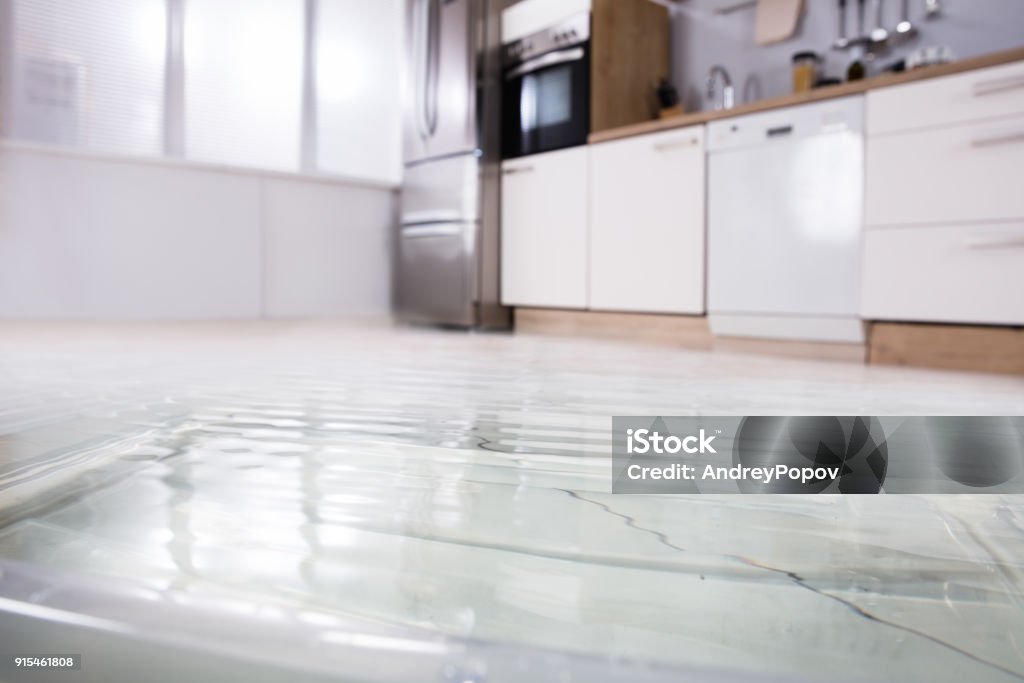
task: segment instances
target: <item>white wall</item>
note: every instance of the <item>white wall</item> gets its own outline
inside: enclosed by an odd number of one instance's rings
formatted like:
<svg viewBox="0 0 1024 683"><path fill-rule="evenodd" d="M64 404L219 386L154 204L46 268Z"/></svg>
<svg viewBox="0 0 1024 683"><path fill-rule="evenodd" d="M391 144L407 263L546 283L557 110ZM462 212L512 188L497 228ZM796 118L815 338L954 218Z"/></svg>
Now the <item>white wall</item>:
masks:
<svg viewBox="0 0 1024 683"><path fill-rule="evenodd" d="M264 188L264 314L268 317L316 317L342 315L388 315L391 307L391 238L396 217L396 193L384 190L284 179L268 179Z"/></svg>
<svg viewBox="0 0 1024 683"><path fill-rule="evenodd" d="M388 187L306 177L220 169L156 161L107 158L6 144L0 150L0 319L190 319L388 315L390 308L390 243L397 194Z"/></svg>

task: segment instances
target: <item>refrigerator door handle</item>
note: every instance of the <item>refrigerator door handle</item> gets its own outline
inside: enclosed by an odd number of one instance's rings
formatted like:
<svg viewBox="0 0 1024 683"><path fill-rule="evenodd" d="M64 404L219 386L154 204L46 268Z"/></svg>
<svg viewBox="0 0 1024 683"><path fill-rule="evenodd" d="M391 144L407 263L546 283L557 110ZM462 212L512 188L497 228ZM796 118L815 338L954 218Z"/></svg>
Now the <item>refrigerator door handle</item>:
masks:
<svg viewBox="0 0 1024 683"><path fill-rule="evenodd" d="M438 87L440 60L440 33L441 11L440 0L426 0L427 10L426 33L426 70L424 108L424 118L427 137L433 137L437 129L438 121Z"/></svg>
<svg viewBox="0 0 1024 683"><path fill-rule="evenodd" d="M428 80L429 29L428 6L431 0L414 0L413 19L414 32L413 42L415 93L413 105L416 128L421 139L425 141L430 137L426 116Z"/></svg>

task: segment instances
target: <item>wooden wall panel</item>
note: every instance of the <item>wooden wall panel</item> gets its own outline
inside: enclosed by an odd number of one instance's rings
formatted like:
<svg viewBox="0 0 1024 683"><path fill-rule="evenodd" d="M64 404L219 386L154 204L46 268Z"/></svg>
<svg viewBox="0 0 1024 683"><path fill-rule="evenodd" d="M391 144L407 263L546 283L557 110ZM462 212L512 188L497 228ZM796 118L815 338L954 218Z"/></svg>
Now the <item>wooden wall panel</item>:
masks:
<svg viewBox="0 0 1024 683"><path fill-rule="evenodd" d="M650 120L657 117L655 89L661 78L668 78L670 71L670 22L667 8L647 0L592 0L592 23L591 133Z"/></svg>

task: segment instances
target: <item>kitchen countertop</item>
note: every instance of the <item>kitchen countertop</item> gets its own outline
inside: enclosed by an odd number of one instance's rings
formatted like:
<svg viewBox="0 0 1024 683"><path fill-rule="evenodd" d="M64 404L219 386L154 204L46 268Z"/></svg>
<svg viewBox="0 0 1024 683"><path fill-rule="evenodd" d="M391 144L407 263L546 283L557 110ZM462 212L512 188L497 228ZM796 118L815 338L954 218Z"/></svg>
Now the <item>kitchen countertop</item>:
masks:
<svg viewBox="0 0 1024 683"><path fill-rule="evenodd" d="M857 94L871 90L970 71L1024 60L1024 46L973 58L960 60L948 64L926 67L902 73L889 73L862 80L824 87L807 92L759 100L726 110L695 112L592 133L588 139L589 143L596 143L705 123L710 121Z"/></svg>

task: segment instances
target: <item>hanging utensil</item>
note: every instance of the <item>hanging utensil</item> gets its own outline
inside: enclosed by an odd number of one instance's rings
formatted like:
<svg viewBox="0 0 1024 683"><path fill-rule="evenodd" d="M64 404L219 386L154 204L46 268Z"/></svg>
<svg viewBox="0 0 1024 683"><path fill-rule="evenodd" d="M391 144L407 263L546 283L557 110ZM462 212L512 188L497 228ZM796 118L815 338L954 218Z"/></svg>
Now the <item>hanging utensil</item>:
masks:
<svg viewBox="0 0 1024 683"><path fill-rule="evenodd" d="M886 42L889 38L889 34L888 30L884 28L883 5L883 0L873 0L874 13L875 17L875 26L872 30L869 36L872 43L878 44Z"/></svg>
<svg viewBox="0 0 1024 683"><path fill-rule="evenodd" d="M838 21L838 35L836 40L833 45L833 49L844 49L849 46L850 42L847 32L847 0L838 0L838 10L839 14Z"/></svg>
<svg viewBox="0 0 1024 683"><path fill-rule="evenodd" d="M910 19L910 8L909 6L910 0L901 0L901 18L894 31L901 36L908 37L916 32L916 28L912 23Z"/></svg>

